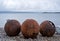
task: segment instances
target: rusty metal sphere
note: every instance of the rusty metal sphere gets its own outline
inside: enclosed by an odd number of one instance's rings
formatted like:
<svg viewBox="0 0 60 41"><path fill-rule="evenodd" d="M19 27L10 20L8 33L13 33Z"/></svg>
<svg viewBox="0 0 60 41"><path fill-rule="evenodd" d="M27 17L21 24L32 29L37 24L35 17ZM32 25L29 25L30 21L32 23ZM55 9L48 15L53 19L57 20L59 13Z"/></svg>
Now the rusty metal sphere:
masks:
<svg viewBox="0 0 60 41"><path fill-rule="evenodd" d="M7 20L7 21L4 28L5 31L8 36L17 36L20 32L21 27L20 23L16 20Z"/></svg>
<svg viewBox="0 0 60 41"><path fill-rule="evenodd" d="M45 36L50 37L54 35L56 29L54 23L50 21L47 20L43 22L40 24L40 33L43 35L41 36Z"/></svg>
<svg viewBox="0 0 60 41"><path fill-rule="evenodd" d="M39 24L37 23L38 22L32 19L28 19L24 21L21 28L22 33L25 39L26 38L36 38L39 32Z"/></svg>

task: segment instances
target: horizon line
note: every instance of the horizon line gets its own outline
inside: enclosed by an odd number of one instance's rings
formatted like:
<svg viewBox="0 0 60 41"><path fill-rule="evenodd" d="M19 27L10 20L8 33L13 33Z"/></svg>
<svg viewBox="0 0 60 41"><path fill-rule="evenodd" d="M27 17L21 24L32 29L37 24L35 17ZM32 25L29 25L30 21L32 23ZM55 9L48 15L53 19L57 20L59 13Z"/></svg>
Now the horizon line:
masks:
<svg viewBox="0 0 60 41"><path fill-rule="evenodd" d="M29 11L0 11L0 13L60 13L60 12L41 12Z"/></svg>

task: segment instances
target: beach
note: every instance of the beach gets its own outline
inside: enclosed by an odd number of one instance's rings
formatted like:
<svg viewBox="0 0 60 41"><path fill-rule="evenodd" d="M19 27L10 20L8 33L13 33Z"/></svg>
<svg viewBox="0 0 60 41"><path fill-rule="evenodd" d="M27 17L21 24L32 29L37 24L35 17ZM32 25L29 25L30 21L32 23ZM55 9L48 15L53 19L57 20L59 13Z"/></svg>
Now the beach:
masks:
<svg viewBox="0 0 60 41"><path fill-rule="evenodd" d="M40 35L42 34L38 34L37 36L38 37L34 39L28 38L30 39L25 39L22 34L21 32L18 36L12 37L7 36L3 28L0 28L0 41L60 41L60 35L57 35L55 32L54 36L50 37L44 37Z"/></svg>

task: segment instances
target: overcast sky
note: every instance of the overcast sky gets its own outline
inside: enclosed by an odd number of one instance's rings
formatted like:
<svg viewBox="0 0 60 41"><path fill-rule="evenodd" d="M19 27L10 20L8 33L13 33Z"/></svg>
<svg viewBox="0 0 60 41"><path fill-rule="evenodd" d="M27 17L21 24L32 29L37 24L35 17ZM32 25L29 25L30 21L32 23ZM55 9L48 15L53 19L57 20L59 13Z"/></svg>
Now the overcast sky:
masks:
<svg viewBox="0 0 60 41"><path fill-rule="evenodd" d="M58 11L59 13L60 9L60 0L0 0L0 11L35 11L39 12L44 11L54 11L54 12Z"/></svg>
<svg viewBox="0 0 60 41"><path fill-rule="evenodd" d="M23 12L27 11L28 13L28 11L37 12L46 12L44 11L49 12L47 11L52 12L60 12L60 0L0 0L0 11L23 11ZM60 17L59 19L60 15L60 14L49 14L51 13L46 14L42 14L38 13L40 14L36 13L32 14L34 13L29 13L25 14L27 13L21 14L23 13L17 14L14 13L13 15L13 13L9 14L11 13L5 14L6 13L2 14L0 12L0 27L3 27L4 26L6 21L9 19L16 19L22 23L24 20L32 18L33 19L37 20L38 22L39 23L40 23L45 20L50 20L56 24L54 25L59 25L60 27Z"/></svg>

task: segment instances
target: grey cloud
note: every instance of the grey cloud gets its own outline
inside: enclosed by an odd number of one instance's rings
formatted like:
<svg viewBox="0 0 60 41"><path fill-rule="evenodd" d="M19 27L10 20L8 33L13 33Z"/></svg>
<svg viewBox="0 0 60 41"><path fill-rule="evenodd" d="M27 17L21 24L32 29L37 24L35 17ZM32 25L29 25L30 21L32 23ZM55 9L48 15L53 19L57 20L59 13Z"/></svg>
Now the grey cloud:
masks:
<svg viewBox="0 0 60 41"><path fill-rule="evenodd" d="M0 7L1 5L0 10L10 10L23 11L60 11L60 0L15 0L11 1L3 0L2 1L0 0ZM11 2L11 3L10 4L10 2Z"/></svg>

